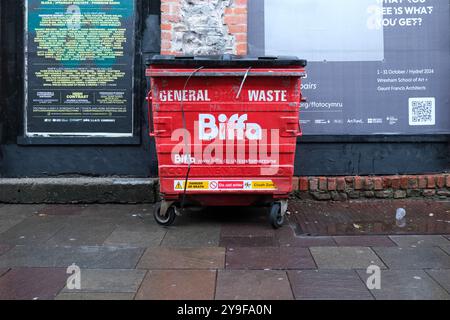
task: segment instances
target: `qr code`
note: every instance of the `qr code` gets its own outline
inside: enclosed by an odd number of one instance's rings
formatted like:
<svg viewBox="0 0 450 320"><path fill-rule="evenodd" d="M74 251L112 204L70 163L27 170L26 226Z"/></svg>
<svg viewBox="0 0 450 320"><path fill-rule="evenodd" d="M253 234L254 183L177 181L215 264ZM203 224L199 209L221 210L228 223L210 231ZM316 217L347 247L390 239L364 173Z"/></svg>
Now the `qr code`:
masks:
<svg viewBox="0 0 450 320"><path fill-rule="evenodd" d="M409 98L409 126L431 126L436 124L435 113L436 113L435 108L435 98Z"/></svg>

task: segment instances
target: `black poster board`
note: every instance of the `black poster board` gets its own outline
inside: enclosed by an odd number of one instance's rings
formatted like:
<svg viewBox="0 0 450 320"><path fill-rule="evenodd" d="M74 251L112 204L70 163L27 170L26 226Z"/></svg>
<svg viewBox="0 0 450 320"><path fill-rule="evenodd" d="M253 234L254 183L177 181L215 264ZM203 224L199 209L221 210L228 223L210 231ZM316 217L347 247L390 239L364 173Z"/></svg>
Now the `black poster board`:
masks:
<svg viewBox="0 0 450 320"><path fill-rule="evenodd" d="M136 143L135 99L134 95L135 71L135 46L136 8L135 1L125 0L25 0L25 121L25 141L43 141L71 143Z"/></svg>

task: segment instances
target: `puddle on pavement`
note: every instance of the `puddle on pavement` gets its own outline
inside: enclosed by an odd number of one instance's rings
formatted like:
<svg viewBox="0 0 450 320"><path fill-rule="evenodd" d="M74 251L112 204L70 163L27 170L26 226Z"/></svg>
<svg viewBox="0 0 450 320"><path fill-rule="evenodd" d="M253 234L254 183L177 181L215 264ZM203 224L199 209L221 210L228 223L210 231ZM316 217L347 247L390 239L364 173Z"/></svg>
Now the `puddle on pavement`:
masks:
<svg viewBox="0 0 450 320"><path fill-rule="evenodd" d="M450 234L450 202L436 201L416 201L397 200L393 201L365 201L336 203L326 202L302 202L294 201L290 203L290 210L291 214L290 221L294 226L295 232L299 236L373 235L412 234L418 235ZM399 209L405 209L405 214ZM404 215L404 219L396 220L400 218Z"/></svg>

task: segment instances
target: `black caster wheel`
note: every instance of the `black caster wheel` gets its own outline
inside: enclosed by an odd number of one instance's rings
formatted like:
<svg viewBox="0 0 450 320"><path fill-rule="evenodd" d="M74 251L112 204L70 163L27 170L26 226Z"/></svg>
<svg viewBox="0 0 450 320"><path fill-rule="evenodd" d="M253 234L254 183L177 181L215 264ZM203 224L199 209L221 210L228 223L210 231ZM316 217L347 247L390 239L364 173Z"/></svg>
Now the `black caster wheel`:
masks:
<svg viewBox="0 0 450 320"><path fill-rule="evenodd" d="M175 206L170 206L167 211L165 216L160 215L161 207L161 203L159 203L155 206L154 213L154 218L157 223L162 226L171 226L174 222L176 217L176 213Z"/></svg>
<svg viewBox="0 0 450 320"><path fill-rule="evenodd" d="M269 215L269 221L272 226L274 229L278 229L282 227L284 223L284 216L281 211L281 204L279 203L273 203L270 208Z"/></svg>

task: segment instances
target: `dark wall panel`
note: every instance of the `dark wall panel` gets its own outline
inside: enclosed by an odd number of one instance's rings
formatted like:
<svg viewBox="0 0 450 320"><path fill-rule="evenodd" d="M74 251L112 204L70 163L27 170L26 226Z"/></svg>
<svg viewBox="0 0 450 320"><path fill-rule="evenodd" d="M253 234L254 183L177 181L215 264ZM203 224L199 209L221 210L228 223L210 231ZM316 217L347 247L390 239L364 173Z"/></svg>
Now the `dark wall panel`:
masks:
<svg viewBox="0 0 450 320"><path fill-rule="evenodd" d="M0 134L1 143L15 143L16 139L19 134L19 129L21 125L22 111L21 107L22 103L22 75L21 73L23 62L22 46L23 20L22 16L23 8L21 1L13 0L2 0L0 3L1 9L0 14L0 22L1 26L0 31L0 71L1 75L0 90L0 121L3 125Z"/></svg>
<svg viewBox="0 0 450 320"><path fill-rule="evenodd" d="M374 142L371 143L299 143L296 161L296 175L327 175L331 176L348 175L373 175L408 174L439 173L450 171L450 143L386 143Z"/></svg>
<svg viewBox="0 0 450 320"><path fill-rule="evenodd" d="M87 176L111 176L144 177L154 176L157 173L151 168L156 168L156 160L152 156L154 153L150 146L140 148L123 146L113 147L98 146L86 147L80 147L76 146L68 147L53 147L41 146L23 147L15 145L2 146L4 157L0 171L0 176L7 177L38 177L61 176L74 176L78 175Z"/></svg>

